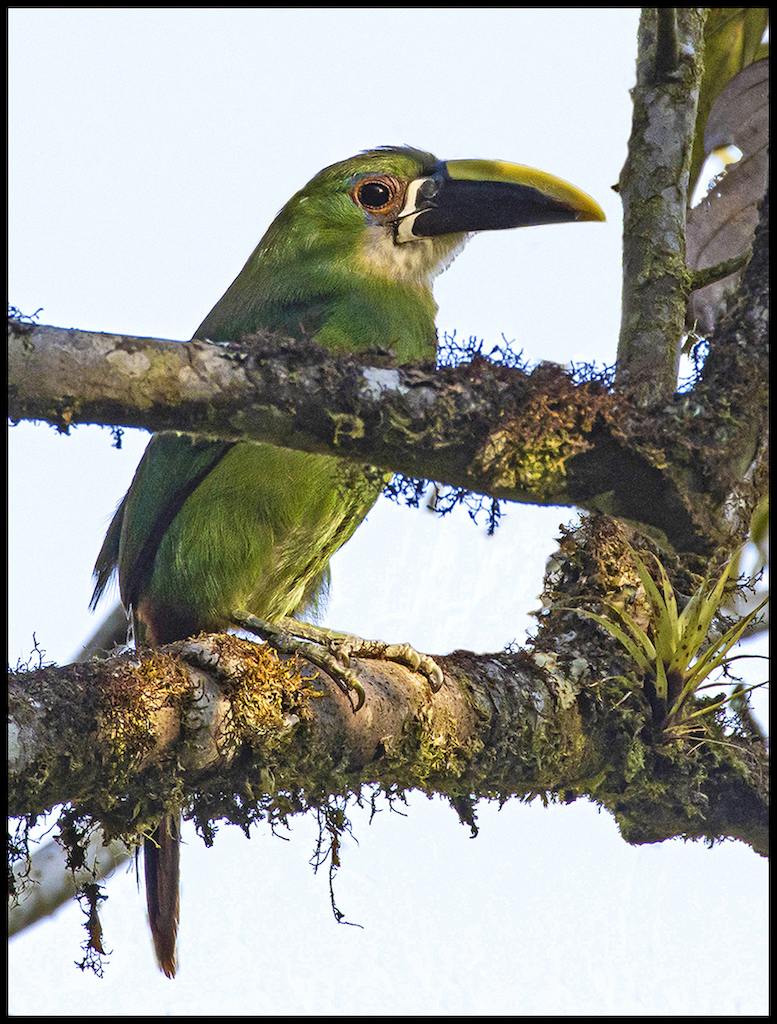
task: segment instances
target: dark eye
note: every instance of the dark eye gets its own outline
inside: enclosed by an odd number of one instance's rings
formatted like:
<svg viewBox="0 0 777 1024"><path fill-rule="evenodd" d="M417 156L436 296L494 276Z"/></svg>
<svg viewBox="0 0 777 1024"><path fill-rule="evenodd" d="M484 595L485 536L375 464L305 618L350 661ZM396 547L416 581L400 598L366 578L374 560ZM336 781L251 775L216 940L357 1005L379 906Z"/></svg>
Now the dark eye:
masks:
<svg viewBox="0 0 777 1024"><path fill-rule="evenodd" d="M392 215L399 212L403 197L403 186L397 179L387 175L383 175L372 178L365 178L356 183L351 192L352 197L356 204L372 214Z"/></svg>
<svg viewBox="0 0 777 1024"><path fill-rule="evenodd" d="M358 200L362 206L368 209L378 209L386 205L390 200L391 196L391 192L389 188L384 182L374 181L367 181L361 185L358 191Z"/></svg>

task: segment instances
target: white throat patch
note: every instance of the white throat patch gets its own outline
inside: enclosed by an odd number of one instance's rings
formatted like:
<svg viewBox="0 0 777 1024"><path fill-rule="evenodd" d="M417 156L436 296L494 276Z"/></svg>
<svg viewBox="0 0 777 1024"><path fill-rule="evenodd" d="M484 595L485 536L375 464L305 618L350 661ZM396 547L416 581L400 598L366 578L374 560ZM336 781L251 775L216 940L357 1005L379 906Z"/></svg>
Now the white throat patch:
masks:
<svg viewBox="0 0 777 1024"><path fill-rule="evenodd" d="M430 289L434 278L446 269L465 246L471 235L466 233L453 234L434 237L406 237L405 241L395 240L393 224L368 226L364 233L361 253L363 270L371 275L402 281L410 285Z"/></svg>

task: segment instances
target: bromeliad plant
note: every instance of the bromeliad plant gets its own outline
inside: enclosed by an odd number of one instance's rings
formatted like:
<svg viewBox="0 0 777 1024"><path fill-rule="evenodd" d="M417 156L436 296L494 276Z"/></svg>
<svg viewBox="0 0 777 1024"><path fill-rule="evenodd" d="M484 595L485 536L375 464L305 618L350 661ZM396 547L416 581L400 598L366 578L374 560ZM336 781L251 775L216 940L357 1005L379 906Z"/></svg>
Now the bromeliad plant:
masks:
<svg viewBox="0 0 777 1024"><path fill-rule="evenodd" d="M710 674L734 660L730 653L768 600L767 598L719 636L708 636L715 615L720 610L729 577L738 560L739 552L735 552L712 589L709 574L680 612L671 582L661 562L656 557L661 583L660 589L636 552L628 546L649 603L650 619L647 632L626 612L606 602L609 615L600 615L578 608L579 613L594 620L620 642L646 678L652 680L655 691L654 710L659 711L663 732L678 735L685 732L695 719L724 705L731 697L726 697L695 710L688 707Z"/></svg>

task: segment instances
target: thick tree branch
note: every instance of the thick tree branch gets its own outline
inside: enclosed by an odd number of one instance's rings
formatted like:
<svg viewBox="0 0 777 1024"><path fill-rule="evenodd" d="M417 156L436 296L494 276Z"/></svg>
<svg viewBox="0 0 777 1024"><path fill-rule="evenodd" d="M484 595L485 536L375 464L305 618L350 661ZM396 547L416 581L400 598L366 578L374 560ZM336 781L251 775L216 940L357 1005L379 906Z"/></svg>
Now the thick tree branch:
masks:
<svg viewBox="0 0 777 1024"><path fill-rule="evenodd" d="M333 358L311 344L258 336L239 344L183 343L63 330L11 321L9 325L9 411L13 419L41 419L64 428L77 423L136 426L152 430L179 429L232 440L257 440L313 452L321 452L500 498L536 504L574 505L640 522L678 549L702 551L718 541L710 532L732 481L730 446L713 445L688 422L682 397L670 413L646 414L596 381L578 382L556 364L541 364L532 373L480 359L456 368L370 366L355 358ZM724 484L701 494L681 466L692 463L694 476ZM373 353L373 362L388 361Z"/></svg>
<svg viewBox="0 0 777 1024"><path fill-rule="evenodd" d="M689 284L685 261L685 230L689 196L689 179L702 68L704 13L702 8L645 8L642 13L632 129L627 160L618 183L624 207L624 254L622 324L618 352L617 386L633 395L638 404L648 406L670 400L676 388L681 339L685 321Z"/></svg>
<svg viewBox="0 0 777 1024"><path fill-rule="evenodd" d="M674 835L711 838L734 835L762 853L768 841L761 750L743 737L729 736L721 753L711 732L692 749L670 743L652 745L640 696L590 673L585 657L561 658L539 651L474 656L463 652L439 659L446 677L442 691L433 695L422 678L402 667L382 662L357 663L368 701L358 714L327 676L314 677L253 643L221 635L173 645L160 651L14 675L11 680L12 755L9 811L14 815L35 816L62 802L76 801L80 818L99 820L108 835L130 837L152 826L165 806L182 805L208 839L215 821L224 818L246 827L253 819L276 821L374 785L393 795L416 788L441 794L461 808L482 797L564 799L586 796L613 812L627 842L653 842Z"/></svg>

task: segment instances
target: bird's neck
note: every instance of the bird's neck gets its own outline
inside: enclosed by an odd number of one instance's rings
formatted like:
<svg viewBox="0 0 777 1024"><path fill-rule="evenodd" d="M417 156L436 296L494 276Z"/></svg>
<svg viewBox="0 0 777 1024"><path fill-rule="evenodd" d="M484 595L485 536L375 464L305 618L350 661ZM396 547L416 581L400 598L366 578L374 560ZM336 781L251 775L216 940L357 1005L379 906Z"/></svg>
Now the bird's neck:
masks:
<svg viewBox="0 0 777 1024"><path fill-rule="evenodd" d="M257 251L194 335L199 338L225 342L259 330L277 331L291 337L309 337L332 352L353 352L378 349L392 350L400 363L435 359L436 349L435 317L437 309L432 293L432 277L455 256L450 245L444 251L432 253L426 246L409 246L394 246L396 253L374 244L361 247L344 259L341 253L298 252L295 258L277 262L267 258L269 253Z"/></svg>

